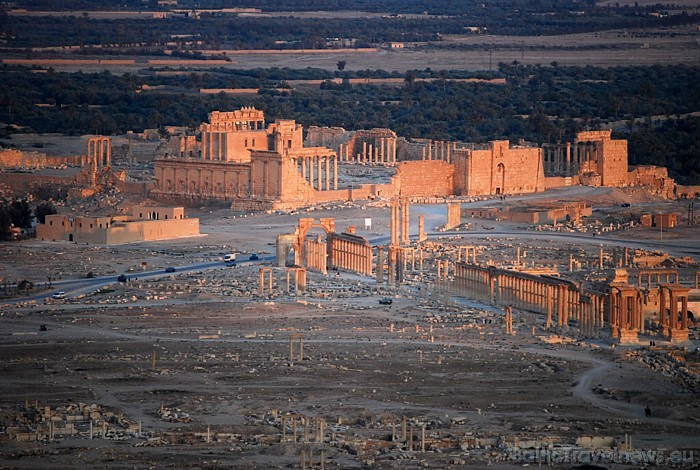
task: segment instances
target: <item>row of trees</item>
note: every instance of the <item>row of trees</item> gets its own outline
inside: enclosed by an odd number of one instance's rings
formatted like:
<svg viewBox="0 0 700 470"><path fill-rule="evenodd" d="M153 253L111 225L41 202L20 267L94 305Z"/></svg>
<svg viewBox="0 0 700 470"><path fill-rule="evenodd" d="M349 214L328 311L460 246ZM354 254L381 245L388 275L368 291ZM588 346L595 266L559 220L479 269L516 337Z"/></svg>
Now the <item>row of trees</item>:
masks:
<svg viewBox="0 0 700 470"><path fill-rule="evenodd" d="M43 202L37 205L33 214L27 199L15 199L13 200L4 200L0 201L0 240L8 240L11 236L11 228L16 227L24 229L31 228L34 217L40 223L44 223L46 215L58 213L52 203L48 202Z"/></svg>
<svg viewBox="0 0 700 470"><path fill-rule="evenodd" d="M86 46L94 45L146 43L148 48L172 42L175 34L198 38L209 48L326 48L326 38L343 37L356 39L359 46L389 41L438 41L444 34L465 34L466 28L476 26L492 34L525 36L566 34L614 29L664 27L697 22L700 18L697 14L690 14L657 17L637 10L590 8L582 16L580 3L572 1L526 1L515 3L509 2L489 2L470 5L466 2L442 2L441 16L373 17L337 18L316 19L290 16L254 17L228 15L219 17L204 15L198 22L175 14L163 19L93 19L82 15L37 17L6 15L0 19L0 36L4 38L4 47ZM465 8L452 8L463 3Z"/></svg>
<svg viewBox="0 0 700 470"><path fill-rule="evenodd" d="M197 127L212 110L229 110L251 105L264 110L268 119L295 119L303 125L339 126L350 130L389 126L403 136L482 143L494 139L527 140L540 143L571 140L577 131L610 126L614 122L618 128L627 128L626 136L630 141L630 155L633 163L647 161L655 147L650 143L670 135L662 150L673 175L682 180L695 181L694 173L683 170L685 164L700 166L699 154L685 149L696 133L695 117L682 117L700 109L700 68L671 66L600 68L594 67L526 66L500 63L498 72L471 74L485 78L504 77L507 84L466 83L449 80L471 75L462 71L415 70L405 74L383 71L334 72L343 76L402 76L404 80L400 86L376 85L323 84L321 89L300 91L280 89L286 81L301 78L332 78L334 73L322 70L262 69L244 71L220 70L211 73L171 76L167 77L100 74L28 73L26 69L6 67L0 70L0 121L28 127L38 132L117 134L170 125ZM202 95L196 93L136 92L142 84L167 85L181 89L238 87L243 84L264 89L258 96ZM653 117L680 117L674 127L640 126L639 122L651 122ZM432 82L418 81L422 77L435 78ZM14 132L10 126L0 132ZM37 102L53 106L36 106Z"/></svg>

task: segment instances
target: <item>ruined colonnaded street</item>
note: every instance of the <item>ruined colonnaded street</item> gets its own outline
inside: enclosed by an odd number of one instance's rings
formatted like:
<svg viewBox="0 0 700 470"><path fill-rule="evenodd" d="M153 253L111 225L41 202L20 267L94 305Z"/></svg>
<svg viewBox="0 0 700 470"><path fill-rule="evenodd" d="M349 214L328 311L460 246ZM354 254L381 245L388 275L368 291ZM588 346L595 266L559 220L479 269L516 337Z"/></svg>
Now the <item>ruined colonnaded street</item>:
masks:
<svg viewBox="0 0 700 470"><path fill-rule="evenodd" d="M522 273L518 279L532 282L537 271L557 290L559 273L566 274L573 286L623 274L634 261L657 259L667 272L697 281L697 229L667 234L665 251L659 250L658 233L652 229L596 226L599 236L581 230L528 230L520 223L464 217L458 227L444 231L448 210L444 204L394 205L380 200L323 206L299 211L231 215L230 210L204 209L189 212L200 219L201 236L112 246L31 240L0 246L3 276L36 279L40 291L29 296L6 298L0 306L0 377L0 468L484 468L516 468L526 464L570 468L592 463L604 468L689 468L697 465L700 430L698 332L691 322L689 341L678 347L647 321L635 342L623 346L597 318L595 301L590 301L591 315L573 310L562 325L558 306L550 306L549 317L529 304L540 302L535 284L511 284L505 269ZM371 276L331 269L326 272L286 267L277 257L278 235L291 233L306 220L313 219L307 238L328 237L319 221L333 218L337 232L359 234L376 246L389 245L391 216L400 210L411 217L399 228L408 232L411 249L402 255L401 285L378 278L388 267L378 265ZM477 277L459 270L467 266L490 266L497 294L463 290ZM606 200L621 196L619 190L570 188L567 195ZM462 213L501 199L462 201ZM66 291L66 298L51 298L56 290ZM222 259L235 251L235 265Z"/></svg>

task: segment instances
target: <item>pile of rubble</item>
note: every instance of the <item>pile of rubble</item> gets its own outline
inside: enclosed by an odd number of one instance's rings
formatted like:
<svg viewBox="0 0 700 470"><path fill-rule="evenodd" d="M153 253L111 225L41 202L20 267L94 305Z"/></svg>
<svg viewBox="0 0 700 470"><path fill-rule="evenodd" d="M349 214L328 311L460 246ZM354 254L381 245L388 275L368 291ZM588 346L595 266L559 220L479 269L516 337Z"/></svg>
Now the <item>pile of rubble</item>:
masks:
<svg viewBox="0 0 700 470"><path fill-rule="evenodd" d="M173 408L162 405L161 406L158 413L159 417L162 421L174 423L189 423L192 421L188 413L184 412L179 408Z"/></svg>
<svg viewBox="0 0 700 470"><path fill-rule="evenodd" d="M120 440L142 436L141 424L132 422L121 413L115 413L104 409L96 404L88 405L84 403L70 404L53 408L49 406L39 406L38 401L33 404L26 402L13 416L11 422L0 431L0 436L6 435L6 439L20 441L50 441L63 437L79 437L92 439L97 436L105 439Z"/></svg>
<svg viewBox="0 0 700 470"><path fill-rule="evenodd" d="M627 359L636 360L648 366L652 369L660 372L673 380L681 383L693 392L700 390L700 370L697 366L700 362L700 356L697 351L693 353L676 350L649 350L644 349L627 352Z"/></svg>

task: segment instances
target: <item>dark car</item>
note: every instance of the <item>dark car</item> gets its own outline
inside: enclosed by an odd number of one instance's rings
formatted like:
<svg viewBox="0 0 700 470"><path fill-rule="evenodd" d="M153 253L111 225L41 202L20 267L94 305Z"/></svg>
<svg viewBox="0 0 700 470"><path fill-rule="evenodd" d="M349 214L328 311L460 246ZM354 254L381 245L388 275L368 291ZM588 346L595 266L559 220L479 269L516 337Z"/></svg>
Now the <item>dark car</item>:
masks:
<svg viewBox="0 0 700 470"><path fill-rule="evenodd" d="M379 304L384 305L390 305L394 302L393 301L391 298L385 297L379 300Z"/></svg>
<svg viewBox="0 0 700 470"><path fill-rule="evenodd" d="M166 273L171 273L176 272L176 269L173 267L167 267L165 270Z"/></svg>
<svg viewBox="0 0 700 470"><path fill-rule="evenodd" d="M127 282L127 278L126 275L122 274L123 275L119 275L117 279L119 283L120 282Z"/></svg>
<svg viewBox="0 0 700 470"><path fill-rule="evenodd" d="M249 259L250 261L254 261L259 260L258 254L254 253L250 255Z"/></svg>

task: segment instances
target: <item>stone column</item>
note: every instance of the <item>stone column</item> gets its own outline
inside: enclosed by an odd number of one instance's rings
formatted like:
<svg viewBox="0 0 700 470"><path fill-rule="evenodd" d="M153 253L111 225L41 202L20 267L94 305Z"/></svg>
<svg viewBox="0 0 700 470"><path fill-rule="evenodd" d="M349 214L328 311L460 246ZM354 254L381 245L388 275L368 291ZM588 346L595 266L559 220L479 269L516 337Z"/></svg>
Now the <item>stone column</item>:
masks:
<svg viewBox="0 0 700 470"><path fill-rule="evenodd" d="M321 156L317 156L317 175L318 183L317 187L318 191L322 191L322 174L323 176L322 168L322 158Z"/></svg>
<svg viewBox="0 0 700 470"><path fill-rule="evenodd" d="M334 174L333 179L333 189L336 190L338 189L338 156L333 157L333 163L334 171L333 169Z"/></svg>
<svg viewBox="0 0 700 470"><path fill-rule="evenodd" d="M397 246L399 243L399 201L396 197L391 199L390 205L391 203L390 230L390 244L393 246Z"/></svg>
<svg viewBox="0 0 700 470"><path fill-rule="evenodd" d="M410 218L410 205L408 197L403 197L401 203L401 217L402 221L401 228L401 244L406 245L410 244L409 226Z"/></svg>

